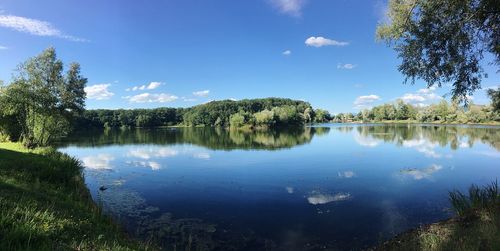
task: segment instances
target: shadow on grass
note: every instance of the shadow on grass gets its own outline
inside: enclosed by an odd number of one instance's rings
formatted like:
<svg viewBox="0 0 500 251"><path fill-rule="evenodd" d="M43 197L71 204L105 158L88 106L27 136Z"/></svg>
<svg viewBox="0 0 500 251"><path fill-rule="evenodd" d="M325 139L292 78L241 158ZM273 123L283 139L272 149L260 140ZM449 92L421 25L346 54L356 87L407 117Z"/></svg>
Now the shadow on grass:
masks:
<svg viewBox="0 0 500 251"><path fill-rule="evenodd" d="M83 182L82 169L77 160L69 156L50 149L46 149L35 152L28 152L13 145L6 145L14 149L0 149L0 250L144 250L149 248L127 238L117 225L113 224L110 218L102 215L101 210L92 201L89 193Z"/></svg>

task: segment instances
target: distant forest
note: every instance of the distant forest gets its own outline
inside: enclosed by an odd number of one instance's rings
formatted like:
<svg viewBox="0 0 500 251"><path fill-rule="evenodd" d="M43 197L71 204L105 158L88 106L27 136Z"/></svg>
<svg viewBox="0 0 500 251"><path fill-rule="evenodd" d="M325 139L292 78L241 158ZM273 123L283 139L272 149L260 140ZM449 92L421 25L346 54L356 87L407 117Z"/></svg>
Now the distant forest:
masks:
<svg viewBox="0 0 500 251"><path fill-rule="evenodd" d="M329 122L332 118L327 111L320 109L313 109L308 102L294 100L281 98L265 98L263 99L247 99L239 101L226 100L220 101L214 101L204 104L188 108L160 108L150 109L86 110L75 122L76 129L83 129L91 127L117 128L146 127L173 126L177 125L188 126L253 127L270 127L288 125L301 125L314 122L318 123L325 122Z"/></svg>
<svg viewBox="0 0 500 251"><path fill-rule="evenodd" d="M245 127L251 128L258 127L265 128L283 126L298 126L309 123L342 122L368 122L401 121L431 123L495 123L500 121L500 112L490 105L478 105L470 104L466 107L443 100L439 103L423 107L417 107L399 100L395 103L390 103L377 106L370 109L365 109L357 113L340 113L332 116L328 111L320 109L313 109L308 102L279 98L265 98L263 99L249 99L238 101L227 100L211 102L189 108L124 109L112 110L86 110L75 122L76 129L97 128L122 128L145 127L178 126L207 126L240 128Z"/></svg>
<svg viewBox="0 0 500 251"><path fill-rule="evenodd" d="M455 102L450 103L443 99L438 103L423 107L417 107L399 100L395 103L389 103L373 107L374 108L362 110L358 113L342 113L336 114L333 118L333 122L371 122L394 121L410 121L426 123L455 123L466 124L495 123L500 122L500 111L498 108L498 97L500 90L488 92L492 99L493 105L481 105L469 104L465 107Z"/></svg>

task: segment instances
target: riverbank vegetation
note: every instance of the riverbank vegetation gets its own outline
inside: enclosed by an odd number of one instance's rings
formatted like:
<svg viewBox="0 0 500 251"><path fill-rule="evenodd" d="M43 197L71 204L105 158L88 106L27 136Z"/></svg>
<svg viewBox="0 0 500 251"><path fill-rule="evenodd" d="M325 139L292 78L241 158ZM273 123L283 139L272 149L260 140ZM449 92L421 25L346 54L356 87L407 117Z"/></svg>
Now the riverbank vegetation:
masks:
<svg viewBox="0 0 500 251"><path fill-rule="evenodd" d="M331 117L327 111L319 109L313 109L309 103L303 101L281 98L264 98L262 99L248 99L237 101L228 100L214 101L204 104L188 108L169 108L118 110L89 110L84 112L82 116L77 119L76 128L118 128L147 127L173 126L177 125L184 126L205 126L228 127L238 128L243 127L256 127L295 126L313 122L326 122L330 121Z"/></svg>
<svg viewBox="0 0 500 251"><path fill-rule="evenodd" d="M449 196L451 205L457 216L448 220L428 225L422 227L402 234L391 240L375 248L375 250L430 250L428 251L449 250L465 251L472 250L500 250L500 196L498 184L496 182L483 187L471 186L467 195L459 191L452 191Z"/></svg>
<svg viewBox="0 0 500 251"><path fill-rule="evenodd" d="M462 106L455 102L450 103L446 100L442 100L438 103L423 107L418 107L404 102L400 100L395 103L389 103L373 107L373 108L363 110L356 114L352 113L342 113L336 114L333 118L333 122L407 122L430 123L465 124L500 124L500 111L498 108L498 97L500 93L500 89L489 91L489 95L493 102L491 105L480 105L470 104L466 107Z"/></svg>
<svg viewBox="0 0 500 251"><path fill-rule="evenodd" d="M84 109L86 96L84 88L88 80L81 76L79 63L72 63L64 75L63 70L63 62L56 58L55 48L48 48L39 55L28 60L20 65L11 83L4 87L0 86L0 133L2 137L14 141L19 141L29 148L49 145L53 140L66 135L71 131L74 118L80 116Z"/></svg>
<svg viewBox="0 0 500 251"><path fill-rule="evenodd" d="M58 152L50 148L38 148L30 151L19 143L0 143L0 250L147 250L151 248L127 238L121 228L112 222L111 218L103 215L100 208L94 204L82 178L82 168L77 160L67 155Z"/></svg>

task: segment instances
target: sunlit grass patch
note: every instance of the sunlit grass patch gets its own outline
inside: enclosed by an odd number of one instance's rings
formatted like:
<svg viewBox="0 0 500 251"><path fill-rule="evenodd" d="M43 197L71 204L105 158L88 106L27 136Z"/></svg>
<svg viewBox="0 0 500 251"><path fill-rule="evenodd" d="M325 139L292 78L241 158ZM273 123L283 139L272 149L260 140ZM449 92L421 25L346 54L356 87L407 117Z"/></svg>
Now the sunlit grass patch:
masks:
<svg viewBox="0 0 500 251"><path fill-rule="evenodd" d="M19 144L9 143L0 143L0 250L143 250L152 249L147 246L127 238L119 227L108 217L103 215L100 209L93 203L83 181L82 168L78 160L49 148L41 148L33 150L27 150Z"/></svg>

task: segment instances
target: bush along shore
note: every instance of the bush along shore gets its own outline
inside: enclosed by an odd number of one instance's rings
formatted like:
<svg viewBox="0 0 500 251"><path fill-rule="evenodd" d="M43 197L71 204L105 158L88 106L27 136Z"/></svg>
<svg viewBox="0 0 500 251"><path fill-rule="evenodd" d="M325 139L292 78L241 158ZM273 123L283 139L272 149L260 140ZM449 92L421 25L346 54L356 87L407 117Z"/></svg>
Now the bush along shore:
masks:
<svg viewBox="0 0 500 251"><path fill-rule="evenodd" d="M418 228L401 234L390 240L370 250L427 250L431 251L444 250L464 251L479 250L500 250L500 196L498 184L495 182L483 187L471 186L467 195L459 191L450 192L449 199L456 216L447 220L427 225Z"/></svg>
<svg viewBox="0 0 500 251"><path fill-rule="evenodd" d="M0 143L0 250L147 250L154 250L154 247L129 238L111 218L103 215L101 210L92 200L89 192L84 183L81 164L77 160L52 148L39 148L28 150L19 143Z"/></svg>

